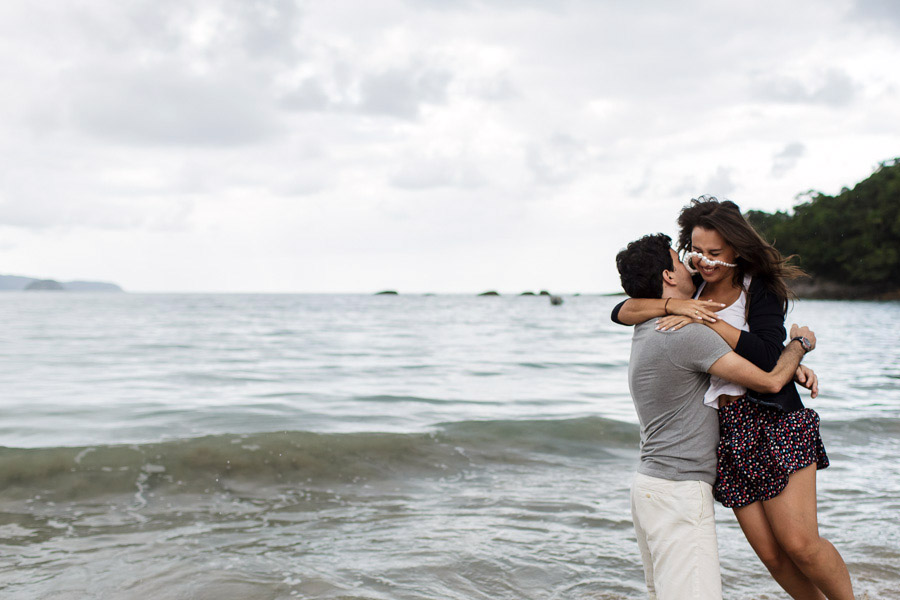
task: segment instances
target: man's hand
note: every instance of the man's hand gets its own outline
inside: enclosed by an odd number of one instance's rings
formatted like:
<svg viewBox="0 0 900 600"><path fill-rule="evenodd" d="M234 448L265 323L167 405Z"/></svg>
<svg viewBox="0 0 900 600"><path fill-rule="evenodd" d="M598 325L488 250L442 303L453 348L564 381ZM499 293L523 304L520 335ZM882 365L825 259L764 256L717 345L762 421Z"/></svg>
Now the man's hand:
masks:
<svg viewBox="0 0 900 600"><path fill-rule="evenodd" d="M760 369L733 351L728 353L715 362L708 370L710 374L723 378L758 392L774 394L790 381L807 351L799 344L789 343L784 349L774 369L768 373ZM815 334L807 327L803 327L793 324L791 328L791 338L798 337L806 337L810 342L810 350L814 348L816 343Z"/></svg>
<svg viewBox="0 0 900 600"><path fill-rule="evenodd" d="M789 337L792 339L796 337L806 337L811 343L810 351L814 350L816 345L816 338L814 332L806 326L801 327L796 324L792 324Z"/></svg>
<svg viewBox="0 0 900 600"><path fill-rule="evenodd" d="M794 381L811 391L811 398L816 398L818 394L818 381L816 373L811 369L804 365L798 367L794 376Z"/></svg>

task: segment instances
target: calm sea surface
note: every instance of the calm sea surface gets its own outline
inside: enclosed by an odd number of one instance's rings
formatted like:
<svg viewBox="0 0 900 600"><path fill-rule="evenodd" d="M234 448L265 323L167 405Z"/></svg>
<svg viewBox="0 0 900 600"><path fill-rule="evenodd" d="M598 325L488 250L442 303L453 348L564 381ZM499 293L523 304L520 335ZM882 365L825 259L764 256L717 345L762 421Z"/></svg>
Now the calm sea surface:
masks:
<svg viewBox="0 0 900 600"><path fill-rule="evenodd" d="M186 295L2 293L0 308L0 597L12 600L109 598L200 599L635 599L645 597L642 568L630 521L628 488L637 460L638 431L626 379L631 330L608 321L614 298L581 295L553 308L543 297L303 295ZM820 530L843 552L860 597L900 599L900 303L797 302L787 321L811 325L820 342L806 362L820 374L821 395L806 404L818 410L832 467L818 473ZM725 596L736 599L785 598L750 550L729 510L717 508Z"/></svg>

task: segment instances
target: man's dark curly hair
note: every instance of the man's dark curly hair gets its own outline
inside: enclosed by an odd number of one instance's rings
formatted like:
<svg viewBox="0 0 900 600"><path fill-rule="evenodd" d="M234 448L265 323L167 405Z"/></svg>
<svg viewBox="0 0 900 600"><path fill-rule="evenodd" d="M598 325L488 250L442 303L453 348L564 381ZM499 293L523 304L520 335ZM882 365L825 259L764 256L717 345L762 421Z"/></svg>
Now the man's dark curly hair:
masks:
<svg viewBox="0 0 900 600"><path fill-rule="evenodd" d="M663 288L662 271L675 269L670 250L672 238L664 234L660 233L645 236L628 244L625 248L616 255L616 262L622 287L629 296L635 298L661 298Z"/></svg>

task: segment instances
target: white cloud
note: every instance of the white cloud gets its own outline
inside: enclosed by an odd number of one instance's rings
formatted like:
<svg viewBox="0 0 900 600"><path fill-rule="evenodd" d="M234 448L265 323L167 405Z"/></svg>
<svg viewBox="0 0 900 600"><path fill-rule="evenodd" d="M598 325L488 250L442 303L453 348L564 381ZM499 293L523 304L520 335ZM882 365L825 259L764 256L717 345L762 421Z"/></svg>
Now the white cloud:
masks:
<svg viewBox="0 0 900 600"><path fill-rule="evenodd" d="M507 286L514 292L543 285L581 291L617 289L612 255L629 240L651 231L673 232L679 207L702 192L731 197L744 208L788 209L796 192L816 187L830 194L865 177L878 162L896 155L900 129L894 9L866 0L839 6L801 0L786 8L772 0L750 5L690 2L673 9L669 3L549 2L504 0L329 2L211 0L74 3L63 7L13 0L0 5L0 222L3 271L73 279L104 276L135 290L195 289L285 291L350 291L391 286L407 290L468 291Z"/></svg>

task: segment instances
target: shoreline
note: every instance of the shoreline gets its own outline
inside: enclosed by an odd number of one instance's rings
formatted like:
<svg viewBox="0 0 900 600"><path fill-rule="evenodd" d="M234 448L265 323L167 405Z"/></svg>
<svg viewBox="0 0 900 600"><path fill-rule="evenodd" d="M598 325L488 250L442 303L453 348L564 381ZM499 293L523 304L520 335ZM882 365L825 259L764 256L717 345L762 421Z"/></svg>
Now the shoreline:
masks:
<svg viewBox="0 0 900 600"><path fill-rule="evenodd" d="M848 285L818 278L805 277L800 279L789 281L788 286L798 299L825 300L853 300L876 301L893 301L900 300L900 288L889 290L873 286Z"/></svg>

